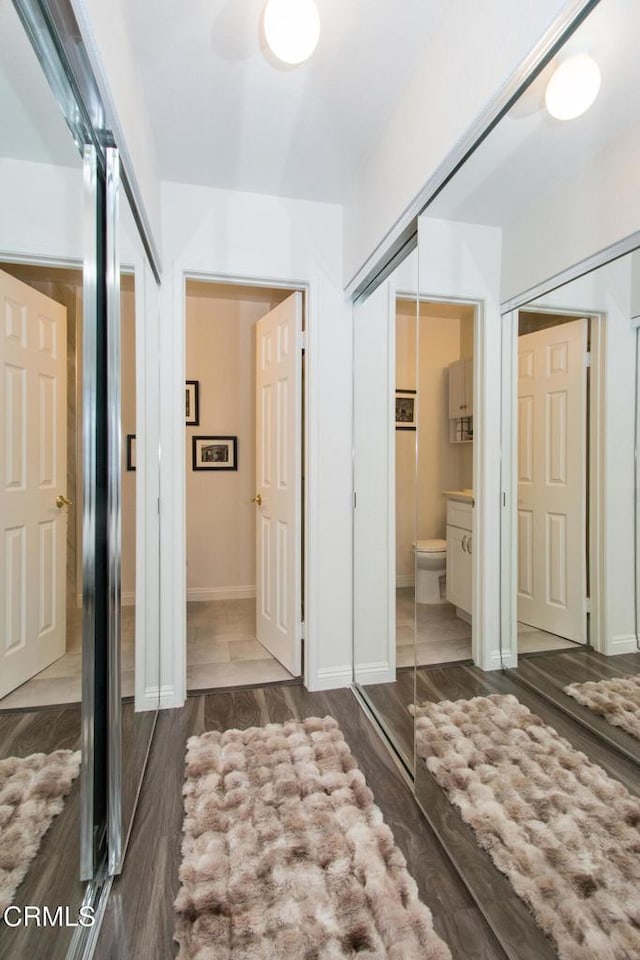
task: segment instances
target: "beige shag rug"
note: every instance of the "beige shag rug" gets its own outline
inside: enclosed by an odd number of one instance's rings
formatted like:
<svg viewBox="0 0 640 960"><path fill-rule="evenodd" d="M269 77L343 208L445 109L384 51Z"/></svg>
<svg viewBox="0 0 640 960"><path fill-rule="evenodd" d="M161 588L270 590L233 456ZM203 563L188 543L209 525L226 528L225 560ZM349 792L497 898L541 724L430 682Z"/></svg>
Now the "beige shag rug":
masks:
<svg viewBox="0 0 640 960"><path fill-rule="evenodd" d="M12 902L17 888L24 877L54 817L62 811L65 798L79 772L80 764L80 753L67 750L61 750L48 754L34 754L25 758L11 757L0 761L0 917Z"/></svg>
<svg viewBox="0 0 640 960"><path fill-rule="evenodd" d="M477 839L535 915L538 925L553 939L562 960L629 960L640 957L640 801L513 697L496 695L459 701L421 704L415 712L417 752L467 823L474 829Z"/></svg>
<svg viewBox="0 0 640 960"><path fill-rule="evenodd" d="M579 683L573 683L563 688L564 692L602 717L610 723L623 729L640 740L640 674L629 677Z"/></svg>
<svg viewBox="0 0 640 960"><path fill-rule="evenodd" d="M450 960L450 951L433 929L430 911L419 901L415 883L407 872L406 864L334 719L325 717L192 737L188 742L184 793L185 811L181 888L175 903L178 914L175 938L180 944L179 960L337 960L359 956L380 960Z"/></svg>

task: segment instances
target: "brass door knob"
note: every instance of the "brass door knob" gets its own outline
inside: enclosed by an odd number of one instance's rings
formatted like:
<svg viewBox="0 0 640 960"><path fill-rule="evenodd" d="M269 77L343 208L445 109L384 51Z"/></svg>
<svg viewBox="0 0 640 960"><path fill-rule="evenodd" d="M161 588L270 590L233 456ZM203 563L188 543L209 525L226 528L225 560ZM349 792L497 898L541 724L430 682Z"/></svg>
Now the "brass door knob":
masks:
<svg viewBox="0 0 640 960"><path fill-rule="evenodd" d="M65 506L71 506L72 501L62 495L58 495L56 498L56 505L60 510Z"/></svg>
<svg viewBox="0 0 640 960"><path fill-rule="evenodd" d="M262 504L262 497L260 493L259 493L252 497L250 502L255 503L259 508Z"/></svg>

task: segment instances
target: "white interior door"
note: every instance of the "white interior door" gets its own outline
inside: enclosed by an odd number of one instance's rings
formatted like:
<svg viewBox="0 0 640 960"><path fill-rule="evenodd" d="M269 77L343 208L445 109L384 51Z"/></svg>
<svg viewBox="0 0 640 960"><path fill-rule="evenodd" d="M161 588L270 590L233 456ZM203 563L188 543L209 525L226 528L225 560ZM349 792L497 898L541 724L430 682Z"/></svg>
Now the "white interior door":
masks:
<svg viewBox="0 0 640 960"><path fill-rule="evenodd" d="M580 319L518 337L518 619L522 622L576 642L586 643L586 367L587 319Z"/></svg>
<svg viewBox="0 0 640 960"><path fill-rule="evenodd" d="M2 640L0 672L0 697L38 673L65 653L67 506L57 506L57 497L66 493L66 308L0 270L0 301L2 305L2 330L0 336L0 367L2 371L2 402L0 418L0 511L2 535L0 570Z"/></svg>
<svg viewBox="0 0 640 960"><path fill-rule="evenodd" d="M256 578L257 582L257 638L295 677L301 673L301 358L299 342L302 326L302 293L296 292L258 321L256 341L256 472L257 548Z"/></svg>

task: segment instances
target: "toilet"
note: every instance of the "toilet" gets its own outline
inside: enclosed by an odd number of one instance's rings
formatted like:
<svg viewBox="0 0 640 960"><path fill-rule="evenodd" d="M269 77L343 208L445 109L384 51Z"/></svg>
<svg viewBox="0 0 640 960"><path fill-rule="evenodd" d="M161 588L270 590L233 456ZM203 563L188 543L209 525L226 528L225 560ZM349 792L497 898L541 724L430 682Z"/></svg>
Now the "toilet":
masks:
<svg viewBox="0 0 640 960"><path fill-rule="evenodd" d="M416 563L416 575L415 598L417 603L428 604L438 604L447 602L440 597L440 581L446 570L446 552L447 544L445 539L427 539L415 541L413 545Z"/></svg>

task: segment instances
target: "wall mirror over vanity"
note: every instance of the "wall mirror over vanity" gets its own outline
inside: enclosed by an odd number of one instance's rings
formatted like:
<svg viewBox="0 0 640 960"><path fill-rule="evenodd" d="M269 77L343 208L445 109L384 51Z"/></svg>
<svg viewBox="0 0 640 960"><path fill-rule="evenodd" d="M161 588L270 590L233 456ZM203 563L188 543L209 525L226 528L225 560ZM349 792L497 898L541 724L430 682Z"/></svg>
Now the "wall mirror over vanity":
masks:
<svg viewBox="0 0 640 960"><path fill-rule="evenodd" d="M451 829L450 807L434 756L433 704L511 695L563 735L581 729L602 767L637 794L640 753L638 526L638 325L640 314L640 124L632 93L640 87L640 71L631 38L640 31L640 7L630 0L601 0L552 45L497 123L485 130L454 173L440 181L406 238L408 253L381 283L363 289L354 306L354 677L356 689L404 764L424 812L455 863L469 876L478 868L471 890L510 957L537 958L557 955L502 875L486 875L471 828ZM589 108L579 114L544 99L557 67L580 67L586 53L599 67L601 82ZM415 425L399 430L394 413L395 393L415 390ZM510 925L501 914L506 902L513 914Z"/></svg>
<svg viewBox="0 0 640 960"><path fill-rule="evenodd" d="M68 55L32 5L3 3L0 8L3 51L0 81L3 127L0 143L0 270L1 332L0 479L2 634L0 674L0 791L3 815L0 911L8 920L0 926L0 956L57 959L82 955L92 931L78 922L80 907L95 910L105 878L120 871L155 725L159 688L158 573L158 518L145 507L158 488L157 419L146 400L157 377L157 282L136 219L121 183L117 151L94 97L92 113L87 106L90 90L71 86ZM67 922L56 931L20 922L24 907L36 904L53 914L64 904ZM128 472L122 436L137 435L137 470ZM156 557L155 566L144 562L147 549Z"/></svg>

